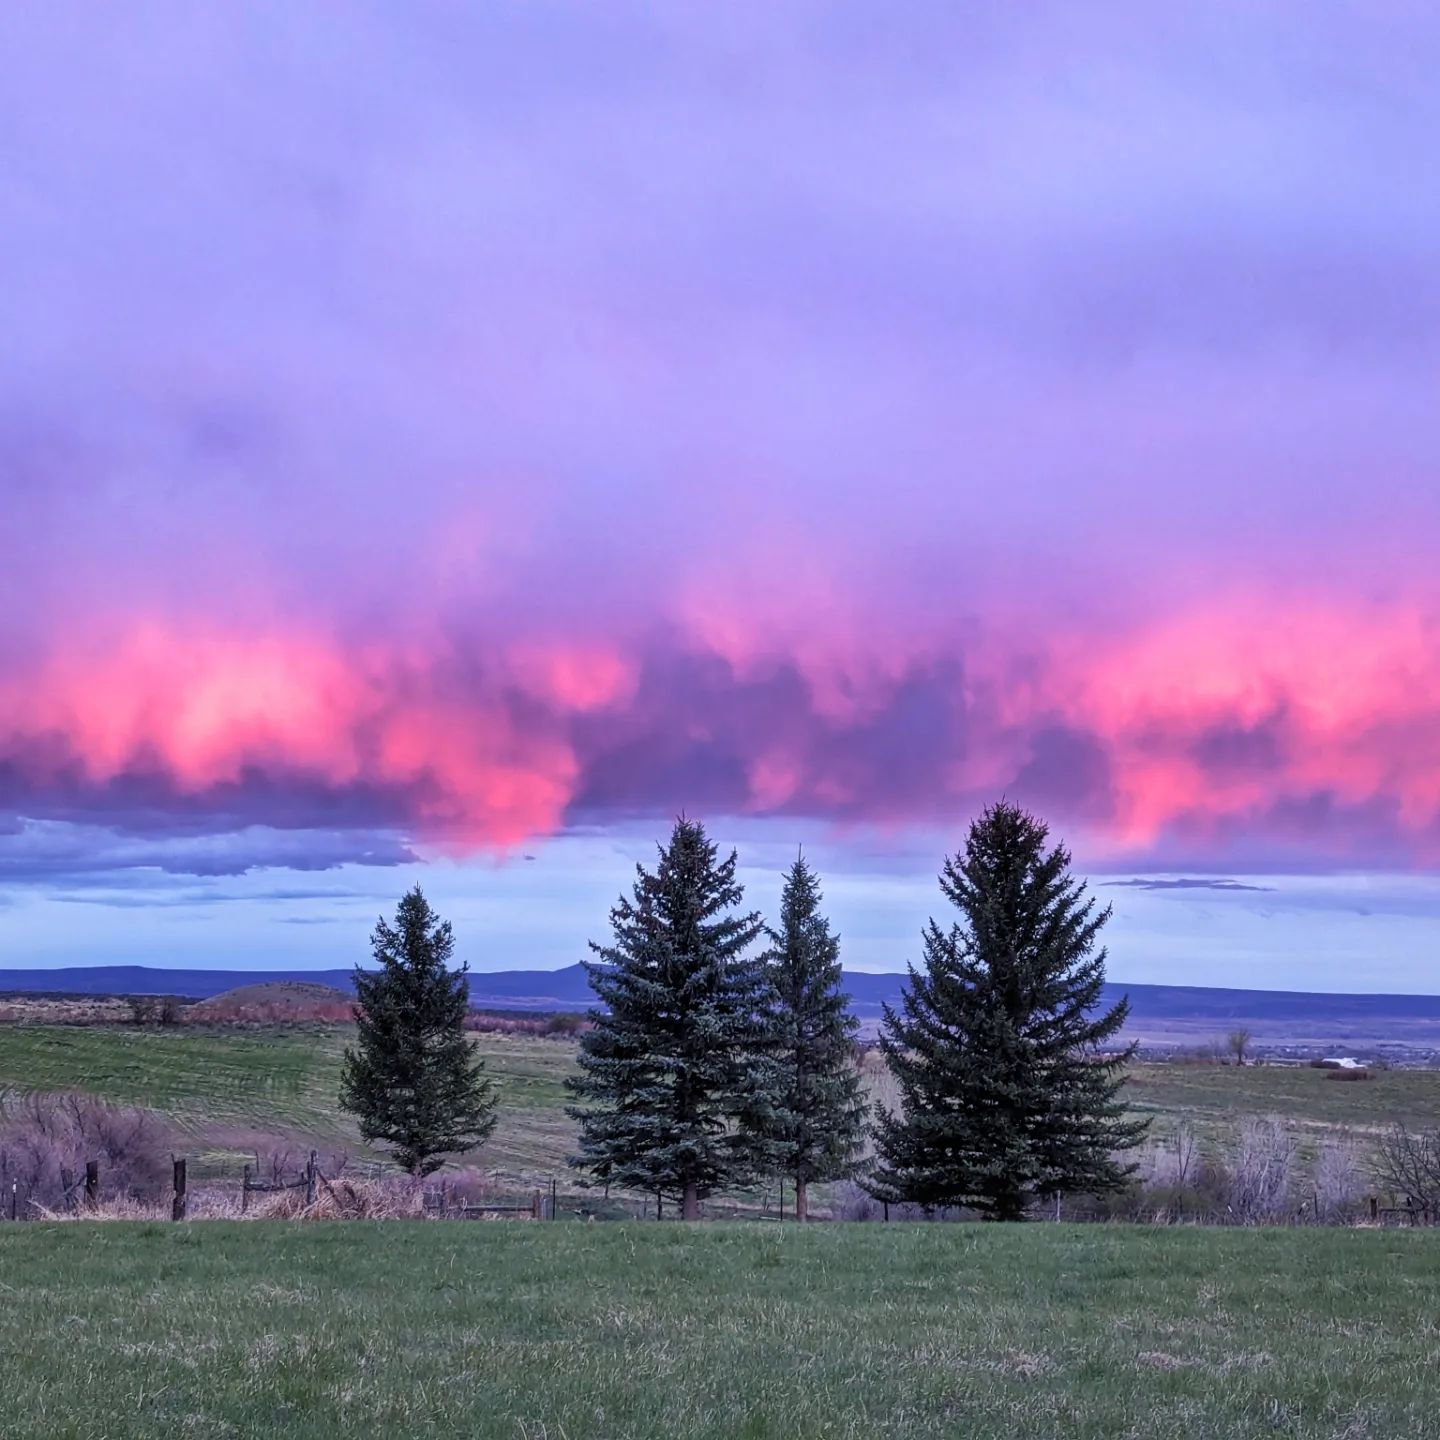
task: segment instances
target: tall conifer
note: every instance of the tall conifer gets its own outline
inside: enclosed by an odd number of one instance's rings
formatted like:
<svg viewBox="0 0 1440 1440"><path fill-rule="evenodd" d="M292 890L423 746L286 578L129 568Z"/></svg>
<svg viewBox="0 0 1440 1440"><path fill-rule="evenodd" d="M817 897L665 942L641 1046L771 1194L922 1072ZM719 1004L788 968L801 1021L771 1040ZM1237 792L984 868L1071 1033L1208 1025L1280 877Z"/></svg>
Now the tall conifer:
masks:
<svg viewBox="0 0 1440 1440"><path fill-rule="evenodd" d="M1069 872L1070 856L1062 845L1047 850L1047 826L1014 805L1002 803L989 808L971 827L964 852L946 860L939 884L961 916L946 930L932 919L924 935L924 971L912 968L899 1012L886 1006L880 1043L900 1090L901 1110L879 1113L876 1134L879 1166L867 1182L877 1197L934 1206L964 1205L996 1220L1021 1220L1033 1199L1050 1193L1115 1190L1133 1170L1113 1157L1141 1140L1146 1125L1127 1119L1118 1097L1133 1046L1119 1053L1103 1053L1129 1014L1127 999L1093 1016L1101 1001L1106 952L1096 941L1111 912L1099 909Z"/></svg>
<svg viewBox="0 0 1440 1440"><path fill-rule="evenodd" d="M788 871L783 892L779 930L769 930L772 946L765 956L770 993L771 1050L767 1059L773 1070L774 1117L771 1130L774 1164L795 1183L796 1220L808 1218L808 1185L840 1179L853 1172L864 1137L867 1112L853 1046L860 1024L848 1012L848 996L843 993L838 940L820 910L821 892L817 876L801 856Z"/></svg>
<svg viewBox="0 0 1440 1440"><path fill-rule="evenodd" d="M467 965L451 970L454 945L453 929L434 912L417 886L400 901L393 926L381 917L371 938L377 969L355 968L354 981L359 1003L356 1047L345 1052L340 1105L357 1115L362 1137L392 1146L398 1163L412 1174L425 1175L438 1168L446 1156L476 1149L494 1129L496 1101L474 1044L466 1039L463 1024L468 1007Z"/></svg>
<svg viewBox="0 0 1440 1440"><path fill-rule="evenodd" d="M587 963L588 978L602 1006L591 1012L593 1027L582 1037L579 1075L568 1083L578 1102L568 1112L580 1123L580 1141L571 1163L588 1172L588 1183L611 1184L679 1201L683 1219L698 1218L700 1200L717 1191L746 1184L764 1167L762 1134L768 1115L764 1064L757 1063L764 1046L762 964L746 954L763 927L759 915L739 912L743 896L734 853L721 862L702 825L681 818L652 873L639 865L632 896L622 896L610 913L613 937L609 945L591 944L599 963Z"/></svg>

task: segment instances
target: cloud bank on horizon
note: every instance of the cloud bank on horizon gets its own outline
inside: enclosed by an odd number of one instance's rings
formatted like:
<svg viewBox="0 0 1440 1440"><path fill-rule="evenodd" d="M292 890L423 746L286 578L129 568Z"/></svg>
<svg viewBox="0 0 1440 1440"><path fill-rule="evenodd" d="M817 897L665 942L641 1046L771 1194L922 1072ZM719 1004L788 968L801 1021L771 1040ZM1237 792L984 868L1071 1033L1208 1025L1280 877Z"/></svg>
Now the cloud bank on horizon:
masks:
<svg viewBox="0 0 1440 1440"><path fill-rule="evenodd" d="M1158 7L746 5L669 12L625 2L582 11L532 1L481 6L13 7L0 16L9 75L0 106L0 588L0 813L153 837L312 830L328 863L374 854L382 830L433 853L499 850L566 828L690 811L899 828L949 824L1002 792L1036 806L1093 865L1144 871L1435 867L1440 858L1440 408L1440 159L1440 20L1412 5Z"/></svg>

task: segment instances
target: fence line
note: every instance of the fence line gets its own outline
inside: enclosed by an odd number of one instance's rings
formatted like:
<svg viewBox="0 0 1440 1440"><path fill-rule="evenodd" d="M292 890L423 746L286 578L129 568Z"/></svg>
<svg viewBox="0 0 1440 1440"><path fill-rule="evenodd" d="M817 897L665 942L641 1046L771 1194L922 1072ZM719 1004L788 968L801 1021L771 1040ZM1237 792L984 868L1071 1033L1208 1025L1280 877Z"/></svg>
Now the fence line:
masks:
<svg viewBox="0 0 1440 1440"><path fill-rule="evenodd" d="M528 1199L512 1201L502 1189L493 1200L473 1199L442 1177L438 1186L419 1191L420 1215L443 1219L478 1219L490 1217L522 1217L534 1220L557 1220L565 1213L586 1221L627 1215L642 1220L669 1218L658 1198L607 1194L605 1205L579 1203L569 1196L563 1210L556 1177L551 1176L547 1186L533 1186ZM1071 1198L1051 1197L1036 1208L1035 1218L1076 1222L1240 1226L1248 1223L1244 1218L1216 1209L1163 1207L1148 1214L1124 1215ZM317 1204L322 1189L343 1209L346 1204L334 1187L360 1170L350 1171L344 1159L333 1178L323 1175L316 1150L311 1150L296 1180L286 1180L284 1165L271 1165L271 1179L261 1179L250 1163L244 1163L239 1186L240 1214L250 1213L254 1196L304 1190L307 1211ZM1403 1227L1440 1227L1440 1209L1409 1196L1403 1205L1371 1193L1358 1213L1337 1222ZM60 1208L68 1215L97 1213L101 1203L101 1166L98 1160L87 1160L80 1175L63 1166L60 1171ZM53 1212L33 1193L21 1194L21 1179L0 1162L0 1218L14 1222ZM711 1219L784 1220L787 1210L782 1193L778 1206L773 1195L762 1197L758 1205L720 1199L706 1205ZM172 1221L185 1221L190 1214L189 1157L172 1155L170 1210ZM1317 1207L1261 1223L1293 1226L1323 1224ZM877 1201L878 1214L852 1218L852 1224L892 1220L891 1205ZM927 1214L930 1220L966 1219L965 1214ZM376 1165L368 1167L373 1180L392 1172ZM899 1218L918 1219L912 1206L903 1208Z"/></svg>

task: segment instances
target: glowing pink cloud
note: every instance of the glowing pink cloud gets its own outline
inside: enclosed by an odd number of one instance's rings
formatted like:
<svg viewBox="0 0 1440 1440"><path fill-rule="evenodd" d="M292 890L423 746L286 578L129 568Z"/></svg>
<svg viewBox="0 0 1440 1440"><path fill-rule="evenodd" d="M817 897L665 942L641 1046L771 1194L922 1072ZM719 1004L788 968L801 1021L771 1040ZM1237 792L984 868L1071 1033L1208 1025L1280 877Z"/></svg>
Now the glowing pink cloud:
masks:
<svg viewBox="0 0 1440 1440"><path fill-rule="evenodd" d="M701 804L735 813L792 815L889 825L957 822L991 794L1019 793L1082 835L1091 855L1136 863L1179 836L1201 853L1239 828L1263 837L1286 810L1315 803L1369 817L1350 838L1359 847L1375 844L1374 817L1415 864L1432 862L1440 829L1440 660L1430 623L1415 606L1354 609L1252 593L1241 601L1156 618L1119 636L987 630L972 650L905 649L893 635L878 646L839 632L794 652L756 617L743 658L717 649L715 632L667 627L627 650L437 640L431 649L286 632L228 634L213 626L140 624L102 648L74 654L60 644L36 668L13 670L0 690L0 761L30 808L44 808L47 794L102 810L117 785L224 805L251 791L264 819L267 795L295 786L322 796L361 795L360 814L447 850L503 849L562 827L578 814L657 812ZM1343 831L1310 836L1316 860L1354 860Z"/></svg>
<svg viewBox="0 0 1440 1440"><path fill-rule="evenodd" d="M218 6L175 18L14 6L0 14L11 150L26 162L0 178L0 825L35 817L155 832L266 827L400 835L434 851L504 850L556 829L691 811L898 828L955 824L1001 792L1041 808L1098 863L1397 867L1440 864L1440 590L1432 577L1440 517L1440 280L1436 158L1440 24L1420 9L1376 27L1365 14L1228 0L1182 13L1130 0L1105 11L921 4L878 25L844 5L655 9L621 1L566 18L543 7L355 8L320 19ZM1364 78L1337 97L1335 65L1353 56Z"/></svg>

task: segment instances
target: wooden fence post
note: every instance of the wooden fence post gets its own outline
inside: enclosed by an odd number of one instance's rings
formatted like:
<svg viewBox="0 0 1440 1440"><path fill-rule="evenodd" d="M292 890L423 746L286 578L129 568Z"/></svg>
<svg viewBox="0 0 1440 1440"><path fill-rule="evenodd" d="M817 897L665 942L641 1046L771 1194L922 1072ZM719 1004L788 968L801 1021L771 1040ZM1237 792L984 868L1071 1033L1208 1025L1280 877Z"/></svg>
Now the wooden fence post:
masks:
<svg viewBox="0 0 1440 1440"><path fill-rule="evenodd" d="M248 1212L251 1186L251 1167L248 1163L243 1166L242 1183L242 1194L241 1209L243 1214Z"/></svg>
<svg viewBox="0 0 1440 1440"><path fill-rule="evenodd" d="M1372 1195L1369 1200L1371 1221L1374 1222L1378 1221L1378 1198Z"/></svg>
<svg viewBox="0 0 1440 1440"><path fill-rule="evenodd" d="M317 1187L316 1177L317 1171L317 1163L316 1152L311 1150L306 1170L306 1207L311 1207L316 1203Z"/></svg>
<svg viewBox="0 0 1440 1440"><path fill-rule="evenodd" d="M534 1189L532 1199L532 1218L538 1220L542 1217L542 1206L541 1191L538 1187Z"/></svg>
<svg viewBox="0 0 1440 1440"><path fill-rule="evenodd" d="M85 1202L87 1210L93 1213L98 1209L99 1199L99 1166L98 1161L90 1161L86 1163L85 1180Z"/></svg>
<svg viewBox="0 0 1440 1440"><path fill-rule="evenodd" d="M11 1212L10 1217L13 1222L18 1219L18 1179L12 1179L11 1190L12 1188Z"/></svg>
<svg viewBox="0 0 1440 1440"><path fill-rule="evenodd" d="M173 1184L174 1192L172 1204L172 1221L185 1221L187 1214L187 1161L184 1157L173 1160Z"/></svg>
<svg viewBox="0 0 1440 1440"><path fill-rule="evenodd" d="M555 1177L552 1176L550 1184L550 1219L554 1220L558 1218L557 1196L557 1183Z"/></svg>

